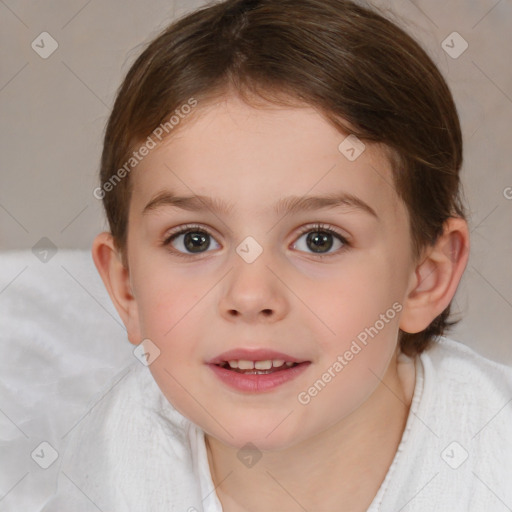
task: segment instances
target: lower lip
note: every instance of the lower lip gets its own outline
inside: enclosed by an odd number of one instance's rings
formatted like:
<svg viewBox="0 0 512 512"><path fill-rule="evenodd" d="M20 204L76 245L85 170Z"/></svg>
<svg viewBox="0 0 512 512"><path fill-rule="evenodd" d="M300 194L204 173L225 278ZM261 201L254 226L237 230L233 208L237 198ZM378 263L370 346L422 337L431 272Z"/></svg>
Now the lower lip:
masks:
<svg viewBox="0 0 512 512"><path fill-rule="evenodd" d="M229 386L237 390L241 391L257 393L271 390L283 384L292 380L304 372L311 362L303 362L293 367L267 374L246 374L233 371L214 364L207 364L214 372L219 379Z"/></svg>

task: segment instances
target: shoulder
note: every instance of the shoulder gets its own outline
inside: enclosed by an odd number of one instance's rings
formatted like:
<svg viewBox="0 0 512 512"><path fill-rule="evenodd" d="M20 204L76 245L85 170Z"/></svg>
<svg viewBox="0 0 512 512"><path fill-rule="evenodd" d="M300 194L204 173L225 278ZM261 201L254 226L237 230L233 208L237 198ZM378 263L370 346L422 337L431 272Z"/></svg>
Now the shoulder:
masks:
<svg viewBox="0 0 512 512"><path fill-rule="evenodd" d="M72 433L69 445L74 447L73 456L85 454L84 444L95 446L97 451L102 450L104 457L110 455L119 463L123 457L134 458L139 452L136 446L143 446L151 440L165 439L166 449L178 452L182 459L189 448L188 433L190 426L190 421L181 415L167 400L154 380L149 369L136 360L121 371L91 400L87 414L76 427Z"/></svg>
<svg viewBox="0 0 512 512"><path fill-rule="evenodd" d="M500 454L499 445L506 439L512 444L512 431L509 427L512 423L512 366L493 361L460 342L443 337L419 356L423 367L423 394L420 409L434 427L441 431L457 433L462 437L470 440L473 445L482 449L492 444Z"/></svg>
<svg viewBox="0 0 512 512"><path fill-rule="evenodd" d="M512 368L485 357L462 343L446 338L441 338L415 358L416 384L406 428L392 466L381 489L370 510L394 511L405 507L411 502L412 510L422 511L433 510L495 510L504 502L512 502L512 488L509 483L512 468Z"/></svg>
<svg viewBox="0 0 512 512"><path fill-rule="evenodd" d="M61 472L66 478L59 477L60 489L70 487L65 480L69 478L80 491L104 509L147 510L163 510L170 504L181 506L198 498L199 494L194 471L194 462L190 439L194 428L191 422L174 409L161 392L147 367L136 361L115 376L89 404L89 411L70 432L61 463Z"/></svg>
<svg viewBox="0 0 512 512"><path fill-rule="evenodd" d="M461 388L470 389L478 395L484 396L501 390L509 395L512 390L512 366L489 359L463 343L444 337L443 336L420 356L423 364L431 375L435 375L439 384L450 386L454 389Z"/></svg>
<svg viewBox="0 0 512 512"><path fill-rule="evenodd" d="M167 434L173 434L171 438L175 441L186 441L186 432L190 422L173 408L161 392L153 378L148 368L135 361L116 374L89 402L86 416L77 424L72 436L73 440L82 441L92 435L97 441L112 442L123 437L145 437L149 435L153 435L162 430ZM116 433L115 439L111 434Z"/></svg>

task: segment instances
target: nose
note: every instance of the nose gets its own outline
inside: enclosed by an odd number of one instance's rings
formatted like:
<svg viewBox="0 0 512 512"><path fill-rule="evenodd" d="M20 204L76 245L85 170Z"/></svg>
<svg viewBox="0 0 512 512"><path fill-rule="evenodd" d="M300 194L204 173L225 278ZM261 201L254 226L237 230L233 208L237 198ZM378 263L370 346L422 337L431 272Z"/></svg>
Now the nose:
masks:
<svg viewBox="0 0 512 512"><path fill-rule="evenodd" d="M221 315L230 322L237 320L250 323L269 322L275 322L281 320L287 313L289 309L289 303L286 293L287 288L278 277L276 271L268 267L266 259L261 255L255 262L248 263L237 256L233 269L229 272L219 305Z"/></svg>

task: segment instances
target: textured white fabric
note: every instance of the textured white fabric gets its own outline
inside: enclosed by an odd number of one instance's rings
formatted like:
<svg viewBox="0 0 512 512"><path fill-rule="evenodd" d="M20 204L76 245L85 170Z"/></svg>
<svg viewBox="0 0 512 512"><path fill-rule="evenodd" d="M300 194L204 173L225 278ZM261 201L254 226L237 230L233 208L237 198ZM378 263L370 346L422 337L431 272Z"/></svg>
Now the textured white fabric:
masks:
<svg viewBox="0 0 512 512"><path fill-rule="evenodd" d="M395 512L399 510L421 512L437 510L456 511L504 511L512 509L512 368L487 359L461 343L444 338L420 355L414 396L405 430L394 460L382 485L370 508L370 512Z"/></svg>
<svg viewBox="0 0 512 512"><path fill-rule="evenodd" d="M135 359L132 353L134 347L127 340L125 329L94 266L90 251L60 249L55 253L34 253L30 250L0 252L0 352L4 355L0 359L0 512L37 512L54 491L58 475L58 464L68 432L88 411L87 404L117 373ZM31 453L41 454L40 443L48 443L60 456L52 465L45 469L39 465L44 460ZM43 451L48 456L52 454L47 450Z"/></svg>
<svg viewBox="0 0 512 512"><path fill-rule="evenodd" d="M70 510L75 512L104 511L135 511L139 512L176 511L203 511L200 475L208 469L203 432L174 409L164 397L147 368L135 360L114 379L113 384L103 391L104 397L87 418L82 421L71 434L63 456L57 494L44 508L44 512L54 512ZM204 508L207 512L220 511L220 502L217 508ZM214 488L204 488L209 494Z"/></svg>
<svg viewBox="0 0 512 512"><path fill-rule="evenodd" d="M512 368L490 361L458 342L442 339L416 359L416 383L410 412L398 451L383 483L368 511L376 512L451 510L456 511L500 511L512 506L511 478L512 474ZM78 512L97 510L88 500L93 501L101 510L162 512L171 510L221 512L222 508L213 489L202 432L171 407L151 377L148 369L136 362L121 375L122 380L77 428L62 469L81 490L80 492L61 477L61 493L69 493L69 501L60 500L43 511L73 510Z"/></svg>

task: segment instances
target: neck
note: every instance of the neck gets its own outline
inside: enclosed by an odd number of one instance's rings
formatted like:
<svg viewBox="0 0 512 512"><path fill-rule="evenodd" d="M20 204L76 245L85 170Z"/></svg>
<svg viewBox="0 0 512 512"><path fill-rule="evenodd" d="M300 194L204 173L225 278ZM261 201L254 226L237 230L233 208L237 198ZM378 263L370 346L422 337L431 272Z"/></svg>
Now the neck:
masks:
<svg viewBox="0 0 512 512"><path fill-rule="evenodd" d="M263 452L262 457L254 466L246 468L237 457L238 449L224 444L209 435L205 436L208 459L214 484L224 512L262 512L270 510L289 512L308 510L321 510L366 511L382 483L394 457L402 436L409 412L415 382L414 363L399 363L396 356L379 385L371 396L356 410L339 422L313 437L278 452Z"/></svg>

